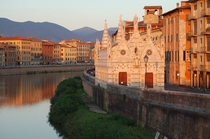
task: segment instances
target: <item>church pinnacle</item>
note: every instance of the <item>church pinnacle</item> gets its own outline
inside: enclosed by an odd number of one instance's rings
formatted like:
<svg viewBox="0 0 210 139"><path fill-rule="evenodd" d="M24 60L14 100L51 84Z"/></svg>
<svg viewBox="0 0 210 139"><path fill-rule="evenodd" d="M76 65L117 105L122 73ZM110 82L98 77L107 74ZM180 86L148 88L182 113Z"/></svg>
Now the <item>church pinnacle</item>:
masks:
<svg viewBox="0 0 210 139"><path fill-rule="evenodd" d="M107 27L107 23L105 19L104 30L102 40L102 48L108 47L107 46L109 42L109 36Z"/></svg>

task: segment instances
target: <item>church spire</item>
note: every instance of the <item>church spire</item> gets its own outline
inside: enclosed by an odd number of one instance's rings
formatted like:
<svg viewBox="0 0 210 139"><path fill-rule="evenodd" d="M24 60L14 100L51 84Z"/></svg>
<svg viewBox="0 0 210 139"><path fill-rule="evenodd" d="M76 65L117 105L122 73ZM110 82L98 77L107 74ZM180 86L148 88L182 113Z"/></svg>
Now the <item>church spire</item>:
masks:
<svg viewBox="0 0 210 139"><path fill-rule="evenodd" d="M102 48L108 47L107 46L109 42L108 43L109 39L109 36L107 26L106 20L105 19L104 30L102 40Z"/></svg>
<svg viewBox="0 0 210 139"><path fill-rule="evenodd" d="M123 26L122 15L120 15L120 19L119 22L117 35L116 40L117 43L120 42L123 36L122 37L123 30Z"/></svg>
<svg viewBox="0 0 210 139"><path fill-rule="evenodd" d="M134 17L134 32L139 32L138 29L138 18L136 14Z"/></svg>
<svg viewBox="0 0 210 139"><path fill-rule="evenodd" d="M148 24L147 22L147 35L150 40L151 38L151 29L152 31L151 20Z"/></svg>

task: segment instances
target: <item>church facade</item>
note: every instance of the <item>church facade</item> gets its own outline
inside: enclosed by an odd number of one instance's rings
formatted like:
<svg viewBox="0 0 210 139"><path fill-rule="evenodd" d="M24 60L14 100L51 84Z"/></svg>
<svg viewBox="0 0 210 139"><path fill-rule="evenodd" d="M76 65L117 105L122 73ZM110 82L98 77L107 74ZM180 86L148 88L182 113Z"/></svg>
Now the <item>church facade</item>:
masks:
<svg viewBox="0 0 210 139"><path fill-rule="evenodd" d="M127 40L125 36L126 33L124 23L121 15L120 17L118 29L114 43L111 38L108 34L107 24L105 20L104 31L102 41L96 40L95 49L95 84L106 88L107 84L108 83L136 87L143 89L148 88L146 89L154 88L152 89L164 90L164 70L165 62L164 43L164 39L165 38L161 37L159 43L154 43L151 37L151 33L152 29L151 26L151 22L145 22L147 25L147 33L146 38L141 36L138 27L138 18L135 14L133 22L133 32L131 37Z"/></svg>

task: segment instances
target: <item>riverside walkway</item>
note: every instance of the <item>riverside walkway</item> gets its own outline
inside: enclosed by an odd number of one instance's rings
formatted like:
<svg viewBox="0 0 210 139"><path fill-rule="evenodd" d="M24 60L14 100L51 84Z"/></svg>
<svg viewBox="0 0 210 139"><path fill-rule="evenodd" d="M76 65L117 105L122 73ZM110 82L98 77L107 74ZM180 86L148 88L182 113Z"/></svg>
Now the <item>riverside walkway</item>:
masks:
<svg viewBox="0 0 210 139"><path fill-rule="evenodd" d="M210 90L199 89L197 88L192 88L188 86L174 85L169 84L165 84L165 90L173 91L186 92L196 93L209 94L210 96Z"/></svg>
<svg viewBox="0 0 210 139"><path fill-rule="evenodd" d="M90 111L101 114L108 114L106 113L108 112L104 111L96 105L92 103L91 99L85 94L83 94L82 97L83 102L85 102L87 107L88 107Z"/></svg>

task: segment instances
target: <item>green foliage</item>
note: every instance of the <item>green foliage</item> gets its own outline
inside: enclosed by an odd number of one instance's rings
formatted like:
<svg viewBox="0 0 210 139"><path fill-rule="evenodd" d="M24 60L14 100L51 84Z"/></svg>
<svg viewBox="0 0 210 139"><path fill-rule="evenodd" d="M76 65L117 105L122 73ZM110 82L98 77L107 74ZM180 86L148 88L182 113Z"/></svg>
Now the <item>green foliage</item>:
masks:
<svg viewBox="0 0 210 139"><path fill-rule="evenodd" d="M79 89L76 80L72 79L68 78L70 79L64 80L57 86L57 87L55 96L51 98L50 103L51 101L51 106L49 116L49 120L54 122L58 124L63 124L64 121L65 123L66 116L68 116L77 110L80 105L83 105L83 102L81 98L81 92L82 94L80 87Z"/></svg>
<svg viewBox="0 0 210 139"><path fill-rule="evenodd" d="M123 125L130 126L135 126L136 124L134 120L126 117L120 114L114 114L111 116L111 120L112 119Z"/></svg>
<svg viewBox="0 0 210 139"><path fill-rule="evenodd" d="M76 77L72 79L63 80L57 87L55 96L51 100L51 106L49 114L49 120L50 124L54 127L59 135L64 138L73 139L137 139L141 138L147 139L154 138L152 135L147 133L143 129L136 125L135 121L119 114L107 114L105 115L94 113L88 110L81 98L81 95L85 92L83 91L80 77Z"/></svg>
<svg viewBox="0 0 210 139"><path fill-rule="evenodd" d="M34 71L29 71L25 74L29 75L32 74L36 74L36 72Z"/></svg>

